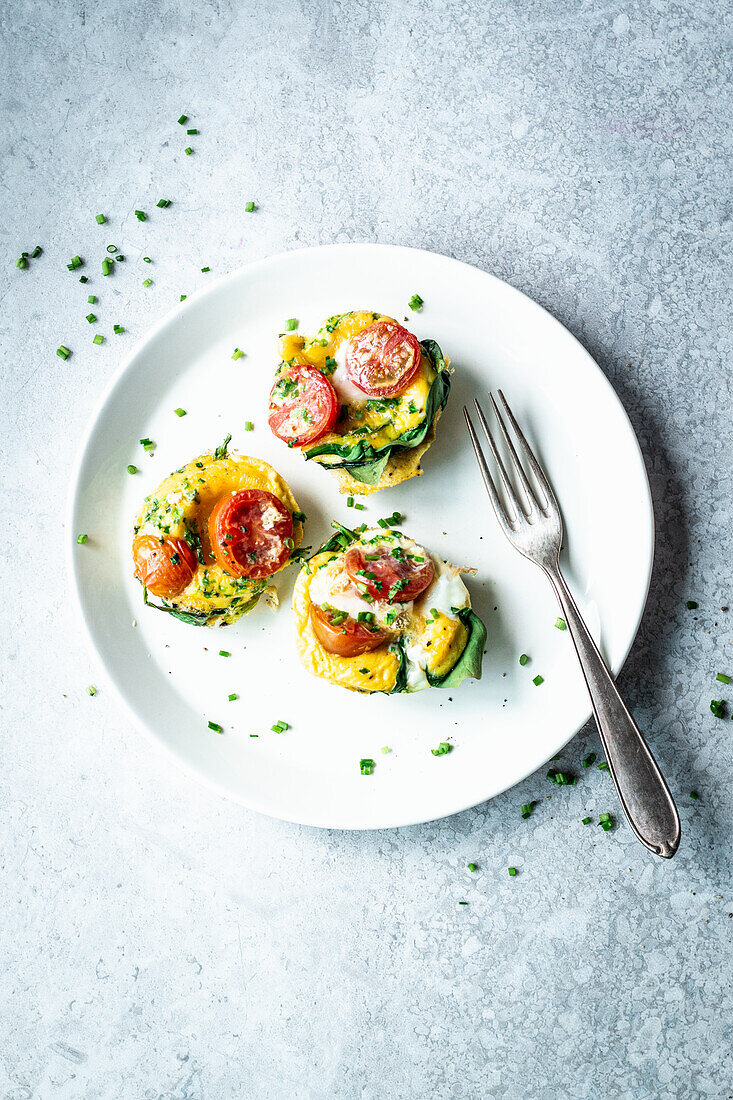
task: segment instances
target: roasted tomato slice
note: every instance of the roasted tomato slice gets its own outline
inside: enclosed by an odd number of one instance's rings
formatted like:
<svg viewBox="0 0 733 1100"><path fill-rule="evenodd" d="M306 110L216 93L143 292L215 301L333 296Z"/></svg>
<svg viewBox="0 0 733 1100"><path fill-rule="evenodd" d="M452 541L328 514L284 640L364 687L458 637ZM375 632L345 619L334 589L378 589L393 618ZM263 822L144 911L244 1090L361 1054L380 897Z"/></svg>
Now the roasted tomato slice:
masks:
<svg viewBox="0 0 733 1100"><path fill-rule="evenodd" d="M412 601L429 586L434 576L434 566L430 555L421 548L415 547L415 553L402 547L389 547L382 544L372 547L356 546L349 548L343 560L348 575L361 588L365 588L375 599L394 603Z"/></svg>
<svg viewBox="0 0 733 1100"><path fill-rule="evenodd" d="M293 365L280 373L270 393L269 415L268 420L273 433L287 443L298 446L313 442L332 428L338 419L340 407L339 399L331 382L319 369L311 365Z"/></svg>
<svg viewBox="0 0 733 1100"><path fill-rule="evenodd" d="M186 542L176 538L160 537L148 534L136 536L133 541L133 554L135 565L135 575L153 595L168 599L175 597L189 584L198 566L196 555Z"/></svg>
<svg viewBox="0 0 733 1100"><path fill-rule="evenodd" d="M360 390L373 397L387 397L404 390L416 374L421 362L421 350L417 338L395 321L381 321L361 331L348 342L344 367L349 378Z"/></svg>
<svg viewBox="0 0 733 1100"><path fill-rule="evenodd" d="M208 527L209 540L217 563L228 574L239 577L258 578L270 576L283 567L294 546L292 516L284 504L273 494L264 490L252 489L231 492L219 500L210 515Z"/></svg>
<svg viewBox="0 0 733 1100"><path fill-rule="evenodd" d="M311 603L310 613L313 630L322 647L329 653L347 657L356 656L378 648L389 638L388 632L358 621L342 612Z"/></svg>

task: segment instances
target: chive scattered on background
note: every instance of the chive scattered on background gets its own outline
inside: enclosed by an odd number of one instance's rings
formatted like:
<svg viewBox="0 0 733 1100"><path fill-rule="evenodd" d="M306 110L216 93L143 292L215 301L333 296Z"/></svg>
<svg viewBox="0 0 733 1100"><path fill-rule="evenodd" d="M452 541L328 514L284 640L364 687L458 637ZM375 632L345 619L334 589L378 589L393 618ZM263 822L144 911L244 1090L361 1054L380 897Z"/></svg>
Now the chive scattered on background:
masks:
<svg viewBox="0 0 733 1100"><path fill-rule="evenodd" d="M528 654L522 653L519 658L519 665L524 666L528 663L529 659Z"/></svg>
<svg viewBox="0 0 733 1100"><path fill-rule="evenodd" d="M79 256L75 256L67 266L67 269L72 271L78 268L83 265L83 260Z"/></svg>
<svg viewBox="0 0 733 1100"><path fill-rule="evenodd" d="M79 278L80 283L85 283L89 281L87 276L84 275Z"/></svg>
<svg viewBox="0 0 733 1100"><path fill-rule="evenodd" d="M698 608L699 606L698 602L692 600L688 600L686 604L687 610L693 610Z"/></svg>
<svg viewBox="0 0 733 1100"><path fill-rule="evenodd" d="M84 533L77 536L77 543L81 545L87 542L88 538L88 534Z"/></svg>
<svg viewBox="0 0 733 1100"><path fill-rule="evenodd" d="M153 279L148 278L143 281L142 285L145 287L149 287L153 283Z"/></svg>
<svg viewBox="0 0 733 1100"><path fill-rule="evenodd" d="M599 815L599 824L605 831L609 831L613 828L614 822L612 817L610 813L604 813Z"/></svg>
<svg viewBox="0 0 733 1100"><path fill-rule="evenodd" d="M365 505L361 503L357 502L353 505L356 510L365 510Z"/></svg>
<svg viewBox="0 0 733 1100"><path fill-rule="evenodd" d="M374 759L368 758L362 758L359 763L360 769L360 774L365 775L372 775L375 765Z"/></svg>
<svg viewBox="0 0 733 1100"><path fill-rule="evenodd" d="M730 684L732 678L728 675L723 673L716 673L716 681L720 682L726 685Z"/></svg>
<svg viewBox="0 0 733 1100"><path fill-rule="evenodd" d="M96 345L101 345L104 340L104 336L101 334L96 334L93 339L93 343Z"/></svg>
<svg viewBox="0 0 733 1100"><path fill-rule="evenodd" d="M592 817L586 817L582 819L582 824L586 825L592 822Z"/></svg>
<svg viewBox="0 0 733 1100"><path fill-rule="evenodd" d="M152 261L150 257L146 256L144 257L143 258L143 262L150 263L148 264L152 263Z"/></svg>
<svg viewBox="0 0 733 1100"><path fill-rule="evenodd" d="M188 295L183 294L181 295L179 300L182 301L186 300L187 296Z"/></svg>
<svg viewBox="0 0 733 1100"><path fill-rule="evenodd" d="M255 201L248 201L245 205L245 212L251 213L255 211Z"/></svg>
<svg viewBox="0 0 733 1100"><path fill-rule="evenodd" d="M290 727L288 723L281 720L278 720L274 725L270 727L272 731L277 733L281 733L289 729Z"/></svg>
<svg viewBox="0 0 733 1100"><path fill-rule="evenodd" d="M125 331L124 327L118 324L113 325L113 330L115 334L121 334L125 332Z"/></svg>
<svg viewBox="0 0 733 1100"><path fill-rule="evenodd" d="M171 205L171 200L167 199L160 199L156 205L159 208L166 208Z"/></svg>
<svg viewBox="0 0 733 1100"><path fill-rule="evenodd" d="M177 121L178 121L178 124L183 126L188 120L188 116L184 114L182 114Z"/></svg>
<svg viewBox="0 0 733 1100"><path fill-rule="evenodd" d="M208 266L201 268L201 272L204 273L210 272L210 267Z"/></svg>
<svg viewBox="0 0 733 1100"><path fill-rule="evenodd" d="M468 870L471 872L475 872L477 870L477 866L474 862L469 862L467 865Z"/></svg>
<svg viewBox="0 0 733 1100"><path fill-rule="evenodd" d="M118 247L114 244L110 244L106 246L106 250L109 254L113 255L119 251Z"/></svg>
<svg viewBox="0 0 733 1100"><path fill-rule="evenodd" d="M208 721L208 728L218 733L223 733L223 727L216 722Z"/></svg>
<svg viewBox="0 0 733 1100"><path fill-rule="evenodd" d="M108 259L104 259L102 262L102 272L103 276L108 276L113 269L113 263Z"/></svg>
<svg viewBox="0 0 733 1100"><path fill-rule="evenodd" d="M586 756L581 762L584 768L590 767L596 760L596 754L592 752Z"/></svg>
<svg viewBox="0 0 733 1100"><path fill-rule="evenodd" d="M297 329L298 325L298 318L289 318L286 322L286 327L285 325L287 331L293 331Z"/></svg>
<svg viewBox="0 0 733 1100"><path fill-rule="evenodd" d="M392 751L390 747L388 746L383 746L380 750L382 754L388 754Z"/></svg>
<svg viewBox="0 0 733 1100"><path fill-rule="evenodd" d="M554 624L557 629L562 631L566 630L567 625L564 619L558 616Z"/></svg>
<svg viewBox="0 0 733 1100"><path fill-rule="evenodd" d="M219 655L223 657L230 657L231 653L229 651L219 650Z"/></svg>
<svg viewBox="0 0 733 1100"><path fill-rule="evenodd" d="M603 771L608 770L609 770L609 766L607 762L603 761L597 765L598 769Z"/></svg>
<svg viewBox="0 0 733 1100"><path fill-rule="evenodd" d="M534 801L527 804L523 804L521 807L521 815L523 819L529 818L532 814L535 803Z"/></svg>
<svg viewBox="0 0 733 1100"><path fill-rule="evenodd" d="M95 304L97 300L96 296L94 295L89 295L88 298L88 303L91 304Z"/></svg>
<svg viewBox="0 0 733 1100"><path fill-rule="evenodd" d="M236 346L232 355L232 360L237 360L244 356L244 352Z"/></svg>
<svg viewBox="0 0 733 1100"><path fill-rule="evenodd" d="M27 269L29 266L25 255L22 255L16 262L16 268L23 269Z"/></svg>
<svg viewBox="0 0 733 1100"><path fill-rule="evenodd" d="M137 473L138 472L136 466L132 464L128 464L126 468L128 473L129 474L133 475Z"/></svg>
<svg viewBox="0 0 733 1100"><path fill-rule="evenodd" d="M245 431L250 431L254 430L254 425L252 421L245 421L244 428Z"/></svg>
<svg viewBox="0 0 733 1100"><path fill-rule="evenodd" d="M86 318L89 324L93 323L97 320L96 316L92 313L91 313L87 315L86 314Z"/></svg>
<svg viewBox="0 0 733 1100"><path fill-rule="evenodd" d="M725 702L722 700L711 700L710 705L710 709L714 716L718 718L725 718Z"/></svg>
<svg viewBox="0 0 733 1100"><path fill-rule="evenodd" d="M199 131L195 128L189 128L191 129L187 129L187 135L197 135Z"/></svg>
<svg viewBox="0 0 733 1100"><path fill-rule="evenodd" d="M234 701L238 700L239 696L235 693L232 693L228 695L228 701Z"/></svg>
<svg viewBox="0 0 733 1100"><path fill-rule="evenodd" d="M106 223L106 219L105 215L101 214L97 214L96 217L96 222L100 225L104 224Z"/></svg>
<svg viewBox="0 0 733 1100"><path fill-rule="evenodd" d="M534 677L532 682L535 686L539 686L544 682L544 678L540 675L538 675Z"/></svg>
<svg viewBox="0 0 733 1100"><path fill-rule="evenodd" d="M346 502L346 506L350 508L353 508L354 504L354 500L353 496L348 496Z"/></svg>
<svg viewBox="0 0 733 1100"><path fill-rule="evenodd" d="M147 216L145 212L141 210L135 210L134 212L137 220L142 222L147 220Z"/></svg>
<svg viewBox="0 0 733 1100"><path fill-rule="evenodd" d="M61 345L57 350L56 354L64 360L67 360L72 353L68 347Z"/></svg>
<svg viewBox="0 0 733 1100"><path fill-rule="evenodd" d="M89 685L87 688L87 693L91 696L92 696L96 695L97 691L96 687L93 685Z"/></svg>
<svg viewBox="0 0 733 1100"><path fill-rule="evenodd" d="M565 785L574 785L576 781L576 777L572 773L564 772L554 768L550 768L546 774L546 778L560 786Z"/></svg>
<svg viewBox="0 0 733 1100"><path fill-rule="evenodd" d="M180 417L187 415L186 410L185 410L181 408L176 408L174 411L177 416Z"/></svg>
<svg viewBox="0 0 733 1100"><path fill-rule="evenodd" d="M36 245L34 249L31 254L31 258L37 258L42 254L43 250L40 246Z"/></svg>
<svg viewBox="0 0 733 1100"><path fill-rule="evenodd" d="M509 867L508 869L508 873L510 877L515 877L517 874L517 869L514 867Z"/></svg>
<svg viewBox="0 0 733 1100"><path fill-rule="evenodd" d="M192 147L188 146L190 147L186 147L184 151L186 155L191 155L193 151Z"/></svg>
<svg viewBox="0 0 733 1100"><path fill-rule="evenodd" d="M447 742L440 742L440 743L437 749L431 749L431 754L435 756L441 756L450 753L452 750L452 746Z"/></svg>
<svg viewBox="0 0 733 1100"><path fill-rule="evenodd" d="M690 798L694 800L698 800L699 799L699 795L696 791L691 791L690 794Z"/></svg>
<svg viewBox="0 0 733 1100"><path fill-rule="evenodd" d="M424 301L419 294L414 294L409 301L408 305L410 309L414 311L418 311L423 307Z"/></svg>

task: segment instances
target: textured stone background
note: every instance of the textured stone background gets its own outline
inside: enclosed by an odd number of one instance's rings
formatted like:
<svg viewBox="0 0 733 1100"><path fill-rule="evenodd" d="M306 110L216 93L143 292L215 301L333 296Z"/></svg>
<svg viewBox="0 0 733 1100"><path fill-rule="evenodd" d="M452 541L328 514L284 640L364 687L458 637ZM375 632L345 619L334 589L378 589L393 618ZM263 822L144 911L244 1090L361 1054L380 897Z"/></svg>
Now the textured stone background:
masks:
<svg viewBox="0 0 733 1100"><path fill-rule="evenodd" d="M9 1100L64 1098L339 1098L723 1098L733 1094L731 963L733 724L710 715L716 670L733 671L730 648L731 456L729 124L732 102L724 68L725 0L421 2L171 2L6 0L2 6L1 427L5 519L0 764L0 1096ZM613 381L639 434L653 486L658 524L657 562L648 610L622 685L669 778L683 818L683 847L671 865L651 858L624 827L591 837L580 825L580 791L557 789L528 822L520 820L520 803L549 793L541 772L489 804L440 823L392 832L349 835L308 830L264 819L223 801L177 772L129 726L85 650L67 592L62 550L64 501L77 441L124 345L115 337L93 348L84 294L64 263L98 247L97 210L110 213L110 237L162 257L149 292L129 273L103 289L127 327L125 349L186 290L253 258L319 242L378 240L430 248L485 267L540 301L579 337ZM176 200L168 216L138 227L132 210L162 194ZM568 765L599 745L589 729L567 750ZM27 272L14 270L15 256L39 242L46 250ZM200 132L184 157L183 110ZM65 364L54 353L63 340L76 354ZM258 215L243 217L243 202L254 196Z"/></svg>

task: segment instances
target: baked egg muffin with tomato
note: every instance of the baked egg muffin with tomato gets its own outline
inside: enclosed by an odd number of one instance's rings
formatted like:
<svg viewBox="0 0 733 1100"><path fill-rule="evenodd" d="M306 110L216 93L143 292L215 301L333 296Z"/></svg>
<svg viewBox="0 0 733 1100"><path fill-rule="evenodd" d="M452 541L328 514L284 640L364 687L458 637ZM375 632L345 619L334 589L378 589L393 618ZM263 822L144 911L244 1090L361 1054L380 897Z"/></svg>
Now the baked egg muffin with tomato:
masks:
<svg viewBox="0 0 733 1100"><path fill-rule="evenodd" d="M338 532L305 564L296 581L293 598L300 658L305 668L313 674L345 688L364 693L414 692L426 687L456 687L467 677L480 678L486 627L471 609L470 597L459 570L397 530L362 528L354 532L335 523Z"/></svg>
<svg viewBox="0 0 733 1100"><path fill-rule="evenodd" d="M335 472L342 492L368 494L422 474L420 460L433 441L437 423L450 392L450 367L436 341L420 341L394 319L376 312L357 311L329 317L313 338L289 333L280 336L280 363L270 396L269 425L274 434L308 458Z"/></svg>
<svg viewBox="0 0 733 1100"><path fill-rule="evenodd" d="M272 466L257 458L228 454L229 438L212 453L203 454L170 475L145 500L134 527L132 550L136 577L143 586L145 603L151 594L162 602L153 605L188 623L199 625L226 625L252 610L262 595L274 606L277 602L276 590L269 582L273 576L298 557L305 517L300 511L288 485Z"/></svg>

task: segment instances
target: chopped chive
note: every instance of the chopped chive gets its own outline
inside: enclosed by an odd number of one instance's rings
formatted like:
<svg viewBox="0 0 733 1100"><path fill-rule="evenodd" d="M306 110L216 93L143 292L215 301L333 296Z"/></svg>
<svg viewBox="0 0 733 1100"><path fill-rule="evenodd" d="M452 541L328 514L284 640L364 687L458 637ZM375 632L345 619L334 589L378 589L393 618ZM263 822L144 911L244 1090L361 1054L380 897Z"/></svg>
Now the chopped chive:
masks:
<svg viewBox="0 0 733 1100"><path fill-rule="evenodd" d="M187 129L187 135L197 135L199 131L195 128L190 128L192 129Z"/></svg>
<svg viewBox="0 0 733 1100"><path fill-rule="evenodd" d="M522 653L519 658L519 663L521 666L525 666L529 660L528 654Z"/></svg>
<svg viewBox="0 0 733 1100"><path fill-rule="evenodd" d="M236 346L232 355L232 360L237 360L244 356L244 352Z"/></svg>
<svg viewBox="0 0 733 1100"><path fill-rule="evenodd" d="M581 763L584 768L590 767L596 760L596 754L592 752L582 759Z"/></svg>
<svg viewBox="0 0 733 1100"><path fill-rule="evenodd" d="M477 870L477 866L474 862L469 862L467 865L468 870L471 872L475 872Z"/></svg>
<svg viewBox="0 0 733 1100"><path fill-rule="evenodd" d="M145 256L143 258L143 261L149 264L152 263L151 257Z"/></svg>
<svg viewBox="0 0 733 1100"><path fill-rule="evenodd" d="M97 214L96 217L96 222L100 225L104 224L106 223L106 219L105 215L101 214Z"/></svg>
<svg viewBox="0 0 733 1100"><path fill-rule="evenodd" d="M447 742L440 742L437 749L431 749L431 754L435 756L439 756L444 755L452 751L452 746Z"/></svg>
<svg viewBox="0 0 733 1100"><path fill-rule="evenodd" d="M731 678L729 675L722 673L716 673L716 681L720 682L727 685L731 683Z"/></svg>
<svg viewBox="0 0 733 1100"><path fill-rule="evenodd" d="M366 506L365 505L358 502L356 502L353 507L357 510L365 510Z"/></svg>
<svg viewBox="0 0 733 1100"><path fill-rule="evenodd" d="M468 902L464 900L462 900L458 902L459 905L464 906L468 905Z"/></svg>
<svg viewBox="0 0 733 1100"><path fill-rule="evenodd" d="M245 205L245 212L251 213L255 211L255 201L248 201Z"/></svg>
<svg viewBox="0 0 733 1100"><path fill-rule="evenodd" d="M101 334L96 334L93 339L93 343L96 345L101 345L104 340L104 336Z"/></svg>
<svg viewBox="0 0 733 1100"><path fill-rule="evenodd" d="M42 254L43 250L38 244L34 249L31 254L31 258L37 258Z"/></svg>
<svg viewBox="0 0 733 1100"><path fill-rule="evenodd" d="M223 727L216 722L208 721L208 728L218 733L223 733Z"/></svg>
<svg viewBox="0 0 733 1100"><path fill-rule="evenodd" d="M538 675L534 677L532 682L535 686L539 686L544 682L544 678L540 675Z"/></svg>
<svg viewBox="0 0 733 1100"><path fill-rule="evenodd" d="M89 685L87 688L87 693L91 696L92 696L96 695L97 691L96 687L93 685Z"/></svg>
<svg viewBox="0 0 733 1100"><path fill-rule="evenodd" d="M418 311L423 307L424 301L419 294L414 294L411 298L408 303L410 309L414 311Z"/></svg>
<svg viewBox="0 0 733 1100"><path fill-rule="evenodd" d="M171 200L167 199L160 199L156 205L159 208L165 208L171 205Z"/></svg>
<svg viewBox="0 0 733 1100"><path fill-rule="evenodd" d="M597 765L598 769L603 771L608 770L609 770L609 766L607 762L603 761L605 762L602 762Z"/></svg>
<svg viewBox="0 0 733 1100"><path fill-rule="evenodd" d="M89 295L88 298L88 303L91 304L95 304L97 300L96 296L94 295Z"/></svg>
<svg viewBox="0 0 733 1100"><path fill-rule="evenodd" d="M181 408L178 408L174 410L175 413L179 418L184 416L187 415L186 410L185 410Z"/></svg>
<svg viewBox="0 0 733 1100"><path fill-rule="evenodd" d="M531 803L521 805L521 815L523 819L525 819L531 816L535 803L533 800Z"/></svg>
<svg viewBox="0 0 733 1100"><path fill-rule="evenodd" d="M289 549L293 550L295 545L293 537L285 537L284 540L285 546Z"/></svg>
<svg viewBox="0 0 733 1100"><path fill-rule="evenodd" d="M138 472L136 466L132 464L128 464L126 468L128 473L132 475L136 474Z"/></svg>
<svg viewBox="0 0 733 1100"><path fill-rule="evenodd" d="M696 791L691 791L690 794L690 798L694 800L698 800L699 799L699 795Z"/></svg>
<svg viewBox="0 0 733 1100"><path fill-rule="evenodd" d="M285 325L287 331L293 331L297 329L298 325L298 318L289 318L286 322L286 327Z"/></svg>
<svg viewBox="0 0 733 1100"><path fill-rule="evenodd" d="M184 114L182 114L178 120L178 124L183 126L188 120L188 116Z"/></svg>
<svg viewBox="0 0 733 1100"><path fill-rule="evenodd" d="M114 260L117 262L123 262L125 261L125 257L122 253L118 253L114 256Z"/></svg>
<svg viewBox="0 0 733 1100"><path fill-rule="evenodd" d="M350 508L353 508L354 504L354 500L353 496L347 496L346 506Z"/></svg>
<svg viewBox="0 0 733 1100"><path fill-rule="evenodd" d="M359 669L360 674L365 675L369 675L370 670L368 668L362 667L364 668Z"/></svg>
<svg viewBox="0 0 733 1100"><path fill-rule="evenodd" d="M509 867L508 869L508 873L510 877L515 877L517 874L517 869L514 867Z"/></svg>
<svg viewBox="0 0 733 1100"><path fill-rule="evenodd" d="M611 813L604 813L599 815L599 820L598 824L605 830L603 831L608 831L613 828L614 822Z"/></svg>
<svg viewBox="0 0 733 1100"><path fill-rule="evenodd" d="M153 279L148 278L143 281L142 285L145 287L149 287L153 283Z"/></svg>
<svg viewBox="0 0 733 1100"><path fill-rule="evenodd" d="M16 262L16 268L23 269L27 269L29 265L25 256L23 254Z"/></svg>
<svg viewBox="0 0 733 1100"><path fill-rule="evenodd" d="M90 324L95 322L97 320L96 316L92 313L86 315L86 319Z"/></svg>
<svg viewBox="0 0 733 1100"><path fill-rule="evenodd" d="M115 334L123 334L125 331L124 327L118 324L113 325L113 330Z"/></svg>
<svg viewBox="0 0 733 1100"><path fill-rule="evenodd" d="M392 751L390 747L388 746L383 746L380 750L382 754L388 754Z"/></svg>
<svg viewBox="0 0 733 1100"><path fill-rule="evenodd" d="M193 149L189 146L190 147L186 147L184 151L186 155L191 155L193 151Z"/></svg>
<svg viewBox="0 0 733 1100"><path fill-rule="evenodd" d="M255 738L259 737L259 734L251 733L250 732L249 736Z"/></svg>
<svg viewBox="0 0 733 1100"><path fill-rule="evenodd" d="M210 267L208 266L201 268L201 272L204 273L210 272Z"/></svg>
<svg viewBox="0 0 733 1100"><path fill-rule="evenodd" d="M110 244L106 246L106 250L109 254L113 255L119 251L118 247L114 244Z"/></svg>
<svg viewBox="0 0 733 1100"><path fill-rule="evenodd" d="M182 301L186 300L187 296L188 295L183 294L181 295L179 300Z"/></svg>
<svg viewBox="0 0 733 1100"><path fill-rule="evenodd" d="M687 610L693 610L698 608L699 606L698 602L692 600L688 600L686 604Z"/></svg>
<svg viewBox="0 0 733 1100"><path fill-rule="evenodd" d="M550 768L546 774L546 778L560 786L565 785L574 785L576 781L576 777L572 773L564 772L554 768Z"/></svg>
<svg viewBox="0 0 733 1100"><path fill-rule="evenodd" d="M145 212L141 210L135 210L134 212L136 217L138 221L143 221L147 220L147 216Z"/></svg>
<svg viewBox="0 0 733 1100"><path fill-rule="evenodd" d="M586 817L582 819L582 824L586 825L592 822L592 817Z"/></svg>
<svg viewBox="0 0 733 1100"><path fill-rule="evenodd" d="M244 428L245 431L251 431L254 429L254 425L252 421L245 421Z"/></svg>
<svg viewBox="0 0 733 1100"><path fill-rule="evenodd" d="M83 260L79 256L75 256L67 266L67 270L74 270L83 265Z"/></svg>
<svg viewBox="0 0 733 1100"><path fill-rule="evenodd" d="M113 263L108 259L104 259L102 262L102 272L103 276L108 276L113 269Z"/></svg>
<svg viewBox="0 0 733 1100"><path fill-rule="evenodd" d="M219 654L219 655L223 657L230 657L231 653L227 651L221 650L220 649Z"/></svg>
<svg viewBox="0 0 733 1100"><path fill-rule="evenodd" d="M292 516L293 520L299 522L303 523L308 518L304 512L297 511L293 511Z"/></svg>
<svg viewBox="0 0 733 1100"><path fill-rule="evenodd" d="M722 700L711 700L710 705L710 709L714 716L718 718L725 718L725 702Z"/></svg>
<svg viewBox="0 0 733 1100"><path fill-rule="evenodd" d="M66 346L62 345L57 349L57 355L64 360L68 359L72 353Z"/></svg>
<svg viewBox="0 0 733 1100"><path fill-rule="evenodd" d="M78 535L76 540L78 544L85 544L88 540L88 534L84 533Z"/></svg>
<svg viewBox="0 0 733 1100"><path fill-rule="evenodd" d="M239 696L235 693L232 693L228 695L228 701L234 701L238 700Z"/></svg>
<svg viewBox="0 0 733 1100"><path fill-rule="evenodd" d="M360 774L365 775L372 775L375 765L375 761L370 758L362 758L359 763L360 769Z"/></svg>
<svg viewBox="0 0 733 1100"><path fill-rule="evenodd" d="M567 625L564 619L558 616L554 624L557 629L563 631L567 629Z"/></svg>

